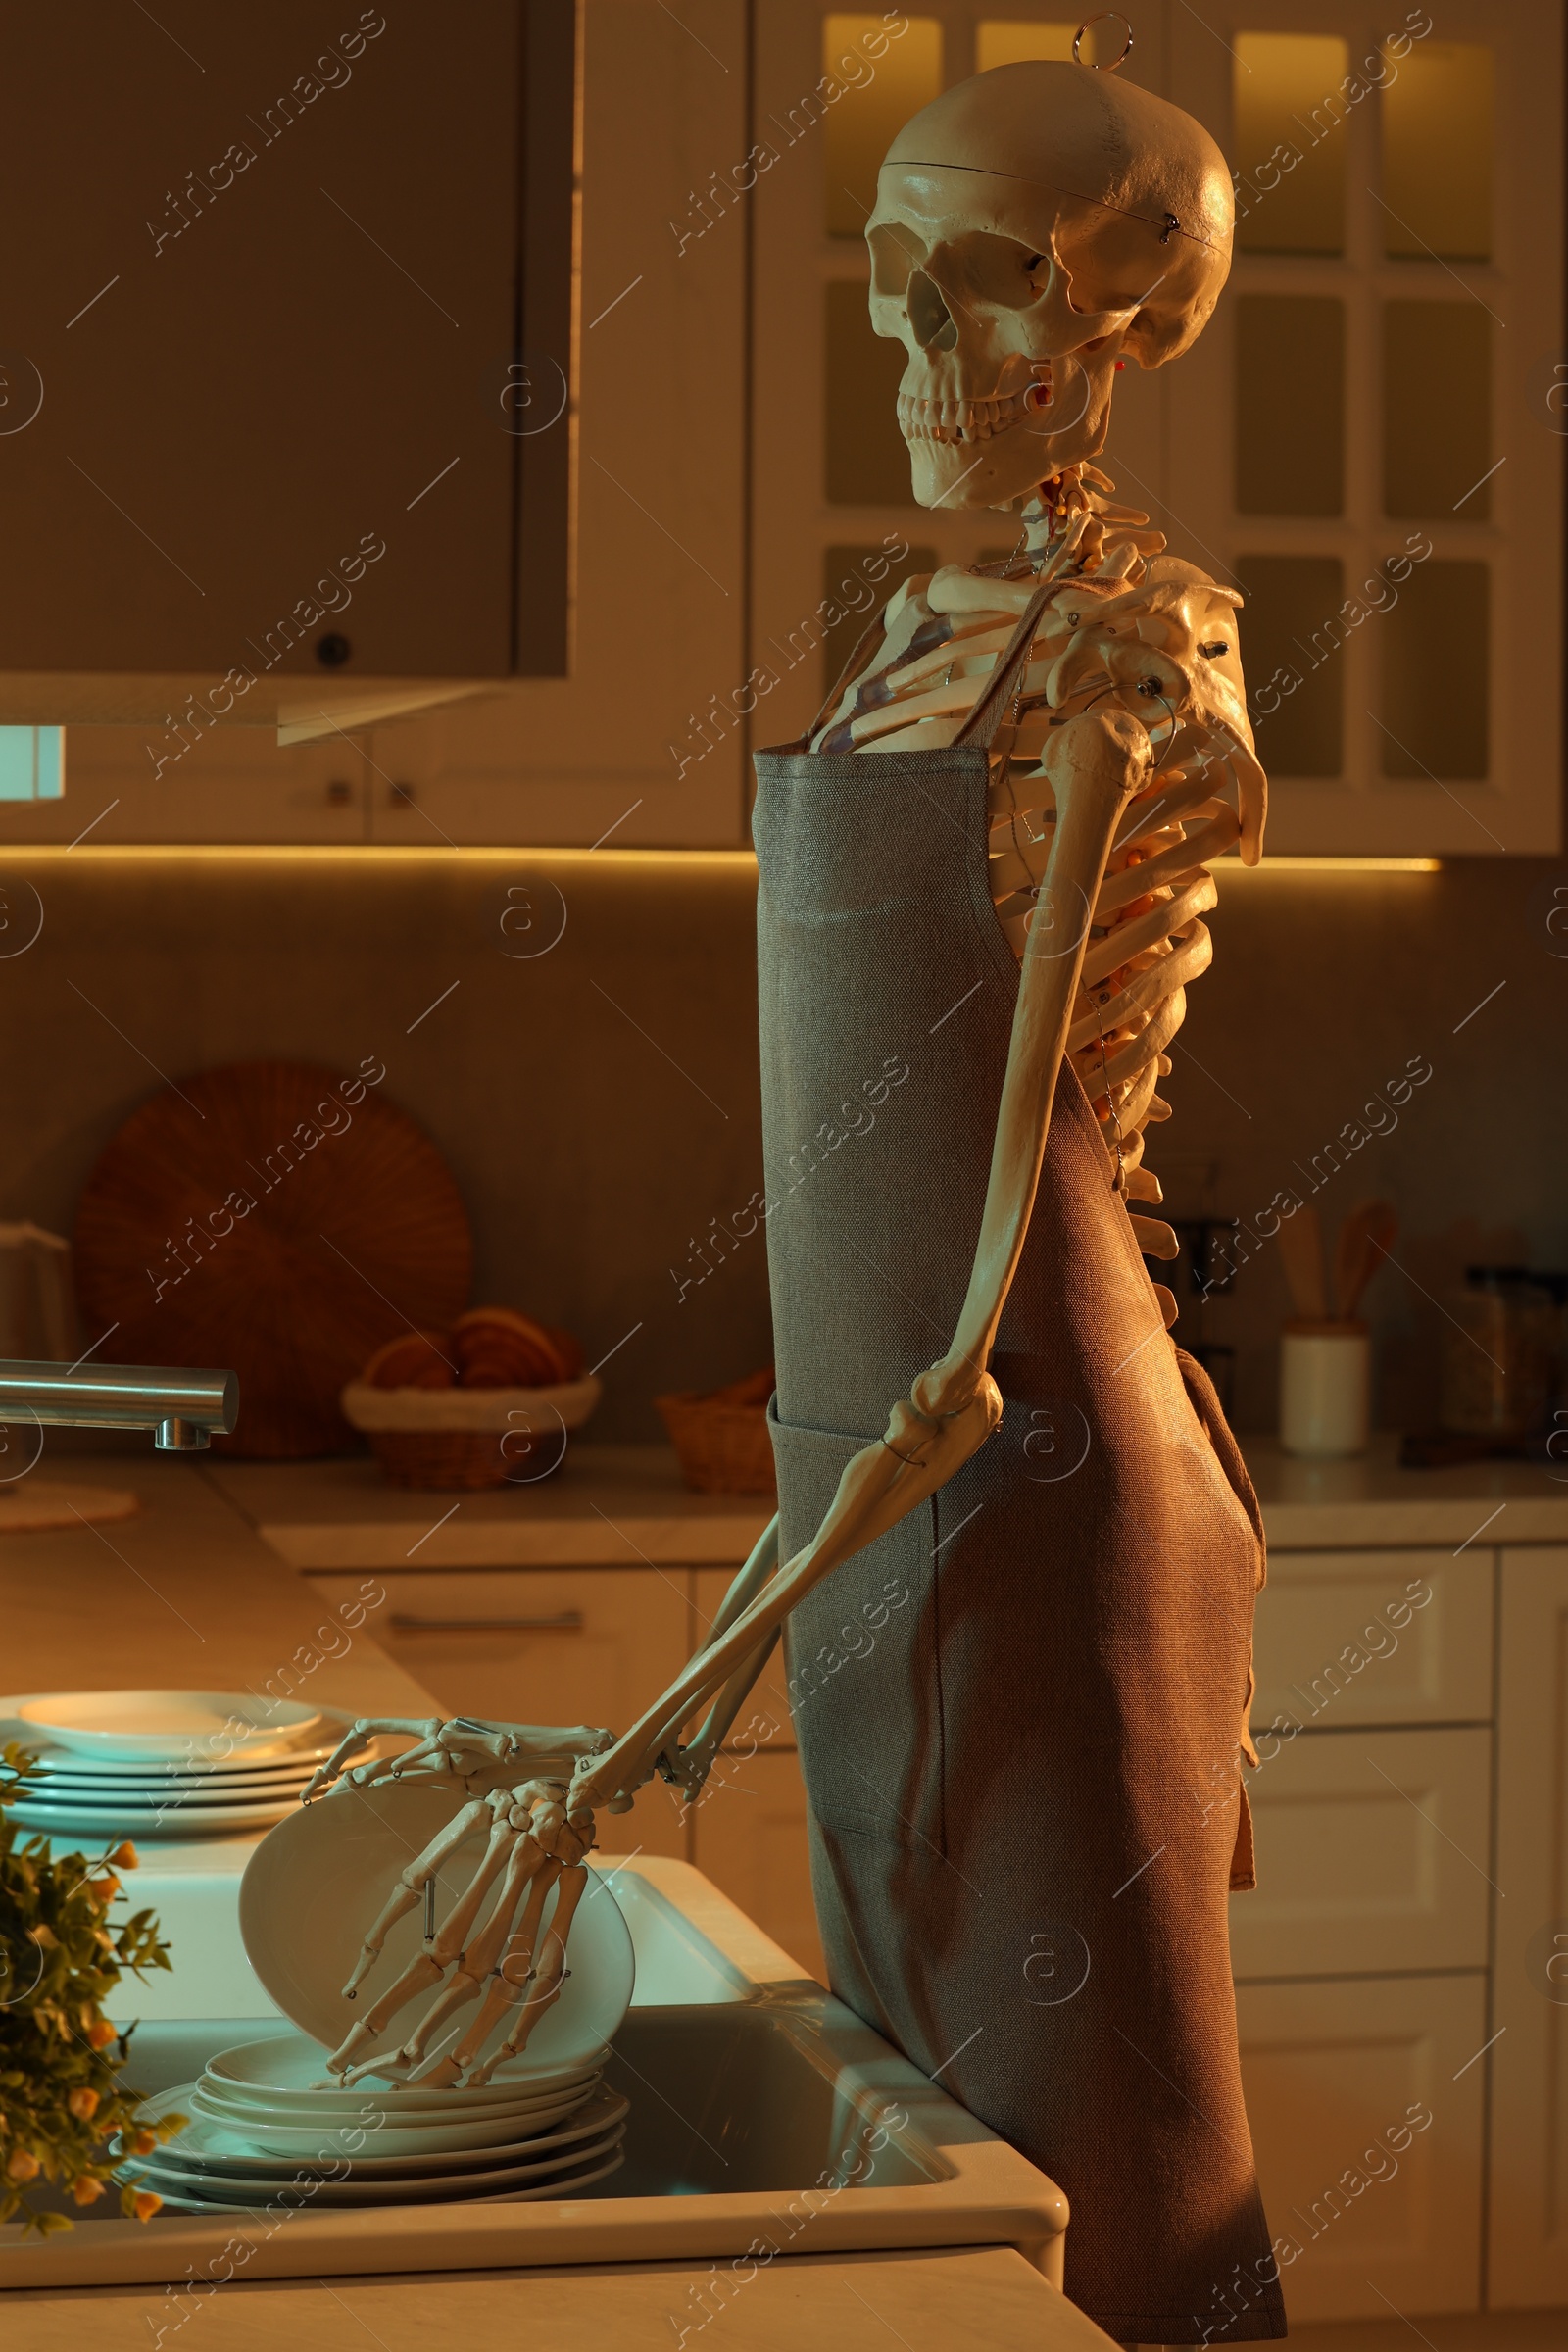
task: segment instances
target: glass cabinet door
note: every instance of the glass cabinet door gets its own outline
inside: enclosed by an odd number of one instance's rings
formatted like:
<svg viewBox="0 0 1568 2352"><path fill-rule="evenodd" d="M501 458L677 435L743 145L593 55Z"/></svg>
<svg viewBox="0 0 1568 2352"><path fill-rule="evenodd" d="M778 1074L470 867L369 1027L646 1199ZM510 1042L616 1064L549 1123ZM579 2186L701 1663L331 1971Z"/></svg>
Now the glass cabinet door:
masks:
<svg viewBox="0 0 1568 2352"><path fill-rule="evenodd" d="M1234 168L1238 220L1233 275L1204 338L1169 374L1169 517L1172 544L1245 591L1241 640L1259 755L1271 778L1270 847L1279 852L1494 855L1558 847L1560 604L1561 431L1547 347L1560 338L1561 131L1556 97L1561 13L1541 1L1446 7L1440 27L1419 8L1374 37L1357 11L1300 0L1258 0L1214 23L1218 40L1178 11L1172 24L1170 93L1208 125Z"/></svg>

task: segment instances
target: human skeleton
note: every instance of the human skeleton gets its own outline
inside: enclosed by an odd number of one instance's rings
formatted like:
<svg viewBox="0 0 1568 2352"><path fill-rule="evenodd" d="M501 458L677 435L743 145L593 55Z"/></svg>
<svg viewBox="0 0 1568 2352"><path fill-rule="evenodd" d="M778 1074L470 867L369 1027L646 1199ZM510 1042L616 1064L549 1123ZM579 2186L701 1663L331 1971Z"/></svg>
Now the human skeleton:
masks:
<svg viewBox="0 0 1568 2352"><path fill-rule="evenodd" d="M1033 1210L1058 1070L1069 1059L1097 1112L1122 1199L1157 1204L1161 1188L1143 1160L1147 1125L1169 1114L1155 1090L1185 1009L1185 988L1209 962L1210 860L1238 843L1245 862L1259 859L1266 791L1248 726L1231 592L1176 559L1089 461L1103 446L1115 372L1127 355L1152 368L1186 349L1209 316L1228 269L1232 191L1221 156L1195 122L1153 97L1087 72L1014 65L962 84L917 116L893 144L870 223L872 323L909 352L898 405L920 503L1021 510L1023 538L1009 563L905 583L812 746L884 755L953 744L992 715L1004 654L1027 624L1032 650L991 764L991 875L998 916L1020 958L1019 987L976 1258L951 1348L892 1408L885 1436L854 1456L816 1537L780 1563L776 1518L732 1585L705 1645L626 1734L442 1722L362 1720L305 1792L404 1779L454 1783L466 1799L447 1829L407 1868L368 1936L345 1993L356 2000L395 1922L425 1902L425 1947L361 2017L328 2064L340 2076L369 2053L408 2005L440 1988L386 2070L418 2084L475 2084L519 2049L560 1994L598 1811L623 1812L656 1772L694 1797L792 1609L817 1583L940 1489L998 1428L1003 1399L986 1367ZM443 1924L434 1923L434 1886L443 1863L482 1835L483 1859ZM378 1734L416 1734L417 1744L389 1762L351 1763ZM1135 1216L1140 1249L1161 1258L1177 1253L1170 1227ZM452 2046L427 2054L470 2003L478 2006ZM484 2047L507 2019L511 2030L488 2061ZM1168 1326L1175 1300L1153 1294Z"/></svg>

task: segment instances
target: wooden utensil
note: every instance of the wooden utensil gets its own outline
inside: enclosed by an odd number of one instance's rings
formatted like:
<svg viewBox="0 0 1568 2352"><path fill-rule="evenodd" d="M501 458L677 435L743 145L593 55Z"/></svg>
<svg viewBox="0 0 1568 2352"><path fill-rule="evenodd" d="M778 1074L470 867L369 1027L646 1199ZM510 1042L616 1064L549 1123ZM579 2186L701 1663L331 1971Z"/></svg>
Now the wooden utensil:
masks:
<svg viewBox="0 0 1568 2352"><path fill-rule="evenodd" d="M116 1328L117 1361L231 1366L240 1374L240 1419L233 1438L215 1440L215 1450L272 1458L349 1451L358 1443L339 1409L338 1393L383 1343L412 1328L445 1330L468 1302L472 1247L464 1204L440 1152L416 1124L374 1091L379 1082L288 1062L245 1062L189 1077L143 1102L110 1142L89 1177L77 1213L74 1246L83 1324L92 1336Z"/></svg>
<svg viewBox="0 0 1568 2352"><path fill-rule="evenodd" d="M1334 1284L1336 1312L1341 1321L1353 1319L1366 1285L1393 1248L1397 1230L1396 1213L1387 1200L1371 1199L1355 1205L1345 1217L1336 1240Z"/></svg>
<svg viewBox="0 0 1568 2352"><path fill-rule="evenodd" d="M1322 1323L1329 1319L1320 1217L1316 1206L1304 1205L1281 1223L1278 1236L1281 1255L1297 1320Z"/></svg>

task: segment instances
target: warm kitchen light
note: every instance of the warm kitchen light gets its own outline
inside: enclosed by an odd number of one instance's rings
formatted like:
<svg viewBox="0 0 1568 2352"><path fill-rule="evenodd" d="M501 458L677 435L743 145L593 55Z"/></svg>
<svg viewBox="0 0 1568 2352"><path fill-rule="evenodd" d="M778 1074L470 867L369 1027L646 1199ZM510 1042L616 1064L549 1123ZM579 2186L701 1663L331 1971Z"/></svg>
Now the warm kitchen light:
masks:
<svg viewBox="0 0 1568 2352"><path fill-rule="evenodd" d="M1378 856L1284 855L1266 857L1256 868L1246 868L1234 858L1219 858L1211 870L1227 879L1238 874L1342 873L1348 874L1431 873L1442 871L1442 860L1437 858Z"/></svg>

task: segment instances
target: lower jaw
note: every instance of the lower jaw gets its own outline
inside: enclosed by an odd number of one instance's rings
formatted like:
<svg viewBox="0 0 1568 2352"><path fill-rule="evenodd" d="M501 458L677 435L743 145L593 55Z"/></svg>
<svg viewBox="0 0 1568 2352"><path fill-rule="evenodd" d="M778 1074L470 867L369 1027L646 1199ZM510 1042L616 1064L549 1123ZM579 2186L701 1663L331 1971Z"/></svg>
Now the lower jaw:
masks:
<svg viewBox="0 0 1568 2352"><path fill-rule="evenodd" d="M1013 428L979 442L946 443L922 438L908 441L914 500L920 507L956 509L1006 506L1029 493L1063 461L1043 436Z"/></svg>
<svg viewBox="0 0 1568 2352"><path fill-rule="evenodd" d="M1055 430L1046 425L1047 411L1037 418L1021 418L983 440L949 443L922 438L908 440L914 500L924 508L1006 508L1031 495L1040 483L1066 466L1097 456L1103 446L1108 416L1108 396L1087 398L1081 414L1065 416Z"/></svg>

